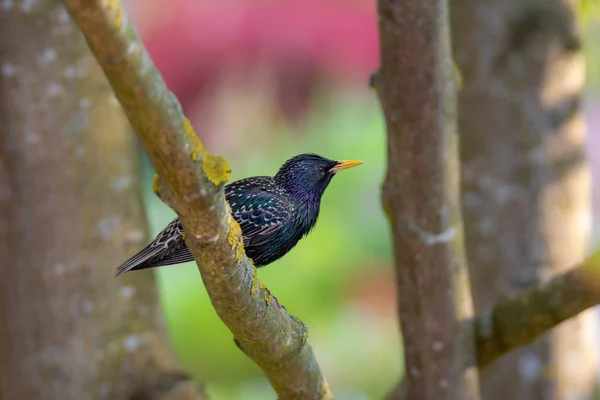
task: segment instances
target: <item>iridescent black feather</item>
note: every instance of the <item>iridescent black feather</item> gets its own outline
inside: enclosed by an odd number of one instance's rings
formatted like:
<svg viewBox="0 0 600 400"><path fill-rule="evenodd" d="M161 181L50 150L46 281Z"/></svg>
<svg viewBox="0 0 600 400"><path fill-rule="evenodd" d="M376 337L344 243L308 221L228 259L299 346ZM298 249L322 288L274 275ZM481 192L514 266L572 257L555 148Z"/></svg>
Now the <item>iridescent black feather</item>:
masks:
<svg viewBox="0 0 600 400"><path fill-rule="evenodd" d="M233 217L241 227L246 255L251 258L257 267L265 266L280 258L292 249L315 225L319 212L321 198L331 179L338 170L361 164L354 161L335 161L313 154L302 154L285 162L274 177L252 177L233 182L225 187L226 198L231 208ZM195 260L184 242L182 227L177 217L149 244L133 257L117 268L116 276L128 271L177 264Z"/></svg>

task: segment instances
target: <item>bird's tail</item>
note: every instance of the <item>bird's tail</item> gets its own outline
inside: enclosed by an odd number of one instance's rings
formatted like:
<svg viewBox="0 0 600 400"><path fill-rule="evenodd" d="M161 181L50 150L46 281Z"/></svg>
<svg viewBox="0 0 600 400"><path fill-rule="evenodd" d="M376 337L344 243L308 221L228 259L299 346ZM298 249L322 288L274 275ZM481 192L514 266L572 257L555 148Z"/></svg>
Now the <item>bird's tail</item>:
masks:
<svg viewBox="0 0 600 400"><path fill-rule="evenodd" d="M182 235L183 233L179 220L175 219L162 231L157 235L153 241L132 257L117 268L115 274L115 278L126 272L131 271L189 262L194 260L193 256L186 245Z"/></svg>
<svg viewBox="0 0 600 400"><path fill-rule="evenodd" d="M160 266L160 263L154 262L152 261L161 258L160 253L166 250L161 246L155 246L154 242L149 244L143 249L121 265L116 269L115 278L126 272L130 271L156 267Z"/></svg>

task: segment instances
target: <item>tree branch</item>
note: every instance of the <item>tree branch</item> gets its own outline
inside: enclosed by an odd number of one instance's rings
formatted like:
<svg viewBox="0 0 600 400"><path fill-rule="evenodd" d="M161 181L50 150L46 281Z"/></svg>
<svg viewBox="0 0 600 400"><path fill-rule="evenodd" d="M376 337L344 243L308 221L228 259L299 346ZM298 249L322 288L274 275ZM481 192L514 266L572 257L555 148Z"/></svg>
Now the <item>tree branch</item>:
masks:
<svg viewBox="0 0 600 400"><path fill-rule="evenodd" d="M269 292L258 280L255 268L245 256L239 226L230 216L224 197L223 186L230 176L230 168L226 160L205 150L173 94L169 92L139 38L131 21L118 0L63 0L66 8L85 36L90 48L95 55L148 156L160 177L155 183L155 190L164 202L173 208L180 218L186 233L186 243L195 257L203 280L212 303L219 316L231 331L239 347L263 369L280 399L327 399L333 397L321 372L311 348L306 342L307 332L304 324L275 305Z"/></svg>
<svg viewBox="0 0 600 400"><path fill-rule="evenodd" d="M477 361L480 368L486 367L502 356L519 347L532 342L545 332L591 307L600 304L600 251L577 267L557 276L546 282L540 282L518 294L501 300L488 310L477 317L474 321L478 354Z"/></svg>

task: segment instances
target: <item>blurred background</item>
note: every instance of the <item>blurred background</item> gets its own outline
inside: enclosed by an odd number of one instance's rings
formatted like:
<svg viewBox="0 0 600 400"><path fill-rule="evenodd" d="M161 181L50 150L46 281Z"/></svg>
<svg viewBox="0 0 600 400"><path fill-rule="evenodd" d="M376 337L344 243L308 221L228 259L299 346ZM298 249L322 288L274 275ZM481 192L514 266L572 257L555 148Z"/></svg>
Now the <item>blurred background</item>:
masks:
<svg viewBox="0 0 600 400"><path fill-rule="evenodd" d="M270 175L289 157L302 152L314 152L334 159L354 158L366 161L360 168L337 176L324 197L320 219L315 231L286 257L260 272L260 277L288 309L309 325L312 345L337 397L344 400L379 399L390 390L402 371L394 294L394 283L388 226L379 204L380 187L384 176L385 133L376 95L368 86L368 75L378 67L377 20L373 0L237 0L221 1L171 0L130 0L126 1L150 53L170 88L175 92L207 147L226 156L233 168L233 179L254 175ZM158 270L161 298L168 324L168 330L181 362L197 379L206 383L212 399L270 399L275 397L260 371L234 345L230 334L214 313L194 264ZM598 239L600 210L600 95L600 11L588 5L578 17L583 27L587 70L584 110L588 128L587 152L593 171L594 238ZM150 192L151 166L144 164L145 209L154 235L173 218L173 213Z"/></svg>

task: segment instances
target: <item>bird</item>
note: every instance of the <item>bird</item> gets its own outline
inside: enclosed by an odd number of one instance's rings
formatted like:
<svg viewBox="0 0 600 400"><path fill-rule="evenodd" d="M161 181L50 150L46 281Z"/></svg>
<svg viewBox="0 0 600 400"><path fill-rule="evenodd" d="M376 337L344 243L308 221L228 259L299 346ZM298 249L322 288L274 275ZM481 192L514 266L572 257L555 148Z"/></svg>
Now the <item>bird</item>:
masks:
<svg viewBox="0 0 600 400"><path fill-rule="evenodd" d="M272 263L285 255L304 237L314 228L319 214L321 199L326 189L337 172L360 165L363 161L355 160L332 160L313 153L307 153L295 156L285 161L274 176L259 176L242 179L226 185L224 189L226 198L231 210L231 215L240 225L245 252L255 266L260 268ZM171 265L193 261L194 257L186 245L184 232L179 218L175 218L146 246L116 269L115 277L126 272Z"/></svg>

